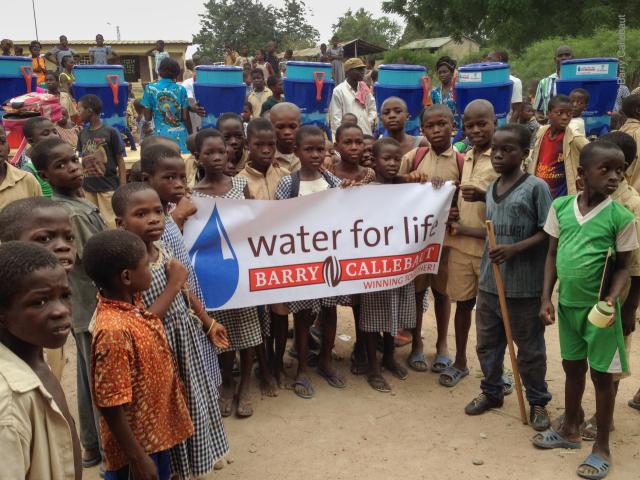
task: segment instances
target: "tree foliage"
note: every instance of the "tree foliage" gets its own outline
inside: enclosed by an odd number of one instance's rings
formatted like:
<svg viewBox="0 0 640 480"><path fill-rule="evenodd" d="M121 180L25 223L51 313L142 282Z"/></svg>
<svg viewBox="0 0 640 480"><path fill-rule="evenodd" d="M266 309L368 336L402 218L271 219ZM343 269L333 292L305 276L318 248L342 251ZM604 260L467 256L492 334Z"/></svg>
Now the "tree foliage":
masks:
<svg viewBox="0 0 640 480"><path fill-rule="evenodd" d="M387 48L395 45L402 31L402 27L396 22L386 17L374 18L372 13L360 7L355 13L349 8L332 26L333 35L337 37L339 41L346 41L358 38L373 44Z"/></svg>
<svg viewBox="0 0 640 480"><path fill-rule="evenodd" d="M390 13L397 13L422 29L434 28L446 25L450 35L457 39L466 36L482 43L488 41L498 43L513 51L521 51L528 45L538 40L554 36L567 36L588 35L595 32L597 28L616 28L620 23L619 14L624 14L627 27L640 26L640 2L625 0L473 0L385 0L383 4L383 11Z"/></svg>
<svg viewBox="0 0 640 480"><path fill-rule="evenodd" d="M319 40L319 33L306 19L310 15L303 0L286 0L281 9L256 0L207 0L205 4L205 13L200 15L200 32L193 37L193 43L200 45L199 53L208 55L219 61L223 58L223 48L225 43L229 43L236 49L246 43L252 55L259 48L264 48L269 41L276 41L279 50L290 48L303 48L314 45Z"/></svg>

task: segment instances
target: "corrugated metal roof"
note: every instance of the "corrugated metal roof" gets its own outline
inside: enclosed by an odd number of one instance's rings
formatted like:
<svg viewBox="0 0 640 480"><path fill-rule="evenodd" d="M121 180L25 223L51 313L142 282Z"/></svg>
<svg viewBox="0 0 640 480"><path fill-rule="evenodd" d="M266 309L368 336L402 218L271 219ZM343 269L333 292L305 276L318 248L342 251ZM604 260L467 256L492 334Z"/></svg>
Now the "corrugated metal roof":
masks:
<svg viewBox="0 0 640 480"><path fill-rule="evenodd" d="M113 46L116 45L154 45L158 40L109 40L105 39L105 44ZM74 45L95 45L95 39L90 40L71 40L69 43L72 49ZM185 45L191 45L192 42L184 40L164 40L166 45L176 44ZM59 45L59 40L38 40L43 45ZM32 40L14 40L13 43L17 45L29 45Z"/></svg>

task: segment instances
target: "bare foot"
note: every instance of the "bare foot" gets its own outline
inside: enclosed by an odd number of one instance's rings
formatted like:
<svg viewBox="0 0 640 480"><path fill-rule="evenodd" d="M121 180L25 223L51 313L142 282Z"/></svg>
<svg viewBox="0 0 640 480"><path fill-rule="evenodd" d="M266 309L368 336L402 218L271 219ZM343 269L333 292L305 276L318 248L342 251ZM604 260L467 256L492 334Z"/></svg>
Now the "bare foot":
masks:
<svg viewBox="0 0 640 480"><path fill-rule="evenodd" d="M219 406L222 417L227 417L231 415L233 411L233 401L235 393L235 383L233 382L227 383L223 382L220 389Z"/></svg>
<svg viewBox="0 0 640 480"><path fill-rule="evenodd" d="M260 388L262 396L271 397L278 397L278 386L273 376L269 372L265 372L267 373L262 374L260 380Z"/></svg>
<svg viewBox="0 0 640 480"><path fill-rule="evenodd" d="M238 392L237 404L236 413L237 416L243 418L249 417L253 415L253 409L250 394L250 387L247 385L241 383Z"/></svg>
<svg viewBox="0 0 640 480"><path fill-rule="evenodd" d="M382 363L383 367L391 373L397 378L401 380L405 380L408 375L408 371L398 363L393 355L388 355L383 357Z"/></svg>
<svg viewBox="0 0 640 480"><path fill-rule="evenodd" d="M283 367L278 367L274 369L274 377L276 384L279 389L282 389L286 387L287 381L287 377L286 375Z"/></svg>

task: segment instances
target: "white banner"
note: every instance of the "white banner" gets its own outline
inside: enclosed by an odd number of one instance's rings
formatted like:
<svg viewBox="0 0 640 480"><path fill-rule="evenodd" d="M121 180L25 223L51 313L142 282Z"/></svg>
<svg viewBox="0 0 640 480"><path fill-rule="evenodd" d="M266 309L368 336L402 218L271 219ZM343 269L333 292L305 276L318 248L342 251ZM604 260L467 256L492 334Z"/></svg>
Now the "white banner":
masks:
<svg viewBox="0 0 640 480"><path fill-rule="evenodd" d="M342 189L338 188L307 196L282 201L218 199L197 197L192 198L198 210L185 224L184 240L203 291L207 309L227 309L382 290L404 285L420 273L437 273L448 213L455 189L450 183L435 191L430 184L405 184L401 185L372 185Z"/></svg>

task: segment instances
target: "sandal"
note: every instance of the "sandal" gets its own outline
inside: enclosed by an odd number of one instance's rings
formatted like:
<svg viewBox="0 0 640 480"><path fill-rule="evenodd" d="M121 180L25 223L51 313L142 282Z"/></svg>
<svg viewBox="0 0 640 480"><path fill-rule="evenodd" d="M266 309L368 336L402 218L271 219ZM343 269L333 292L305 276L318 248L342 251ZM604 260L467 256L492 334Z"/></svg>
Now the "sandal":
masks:
<svg viewBox="0 0 640 480"><path fill-rule="evenodd" d="M238 398L236 410L236 416L240 418L247 418L253 415L253 410L252 403L250 399L242 399Z"/></svg>
<svg viewBox="0 0 640 480"><path fill-rule="evenodd" d="M599 480L605 478L608 474L611 467L611 463L598 455L591 452L587 457L579 466L577 469L577 475L583 478L593 480ZM584 467L589 467L597 471L595 473L586 473L580 470Z"/></svg>
<svg viewBox="0 0 640 480"><path fill-rule="evenodd" d="M303 378L301 379L297 379L291 383L287 385L287 389L293 390L295 394L301 398L306 399L312 399L315 395L315 391L308 378Z"/></svg>
<svg viewBox="0 0 640 480"><path fill-rule="evenodd" d="M452 360L449 356L437 353L435 357L433 362L431 366L431 371L435 373L441 373L454 362Z"/></svg>
<svg viewBox="0 0 640 480"><path fill-rule="evenodd" d="M387 382L382 375L378 374L372 374L367 376L367 381L372 388L377 391L383 393L387 393L391 392L391 387Z"/></svg>
<svg viewBox="0 0 640 480"><path fill-rule="evenodd" d="M447 387L453 387L457 385L461 379L469 375L469 370L470 369L466 368L462 370L452 366L448 366L441 374L440 372L439 381L440 385Z"/></svg>
<svg viewBox="0 0 640 480"><path fill-rule="evenodd" d="M326 380L329 385L334 388L341 389L345 388L346 384L343 377L339 373L337 369L332 372L325 371L325 370L318 366L317 369L317 373Z"/></svg>
<svg viewBox="0 0 640 480"><path fill-rule="evenodd" d="M387 370L394 376L400 380L406 380L408 377L408 371L394 360L390 363L382 362L382 366Z"/></svg>
<svg viewBox="0 0 640 480"><path fill-rule="evenodd" d="M635 399L632 399L628 401L628 405L629 407L640 411L640 401L636 401Z"/></svg>
<svg viewBox="0 0 640 480"><path fill-rule="evenodd" d="M551 426L549 429L543 432L539 433L532 437L531 441L535 447L543 449L553 449L557 448L576 449L581 448L581 443L568 440L561 435Z"/></svg>
<svg viewBox="0 0 640 480"><path fill-rule="evenodd" d="M410 355L408 356L407 361L408 366L413 370L419 372L425 372L429 370L429 366L425 355L423 351L412 351Z"/></svg>

